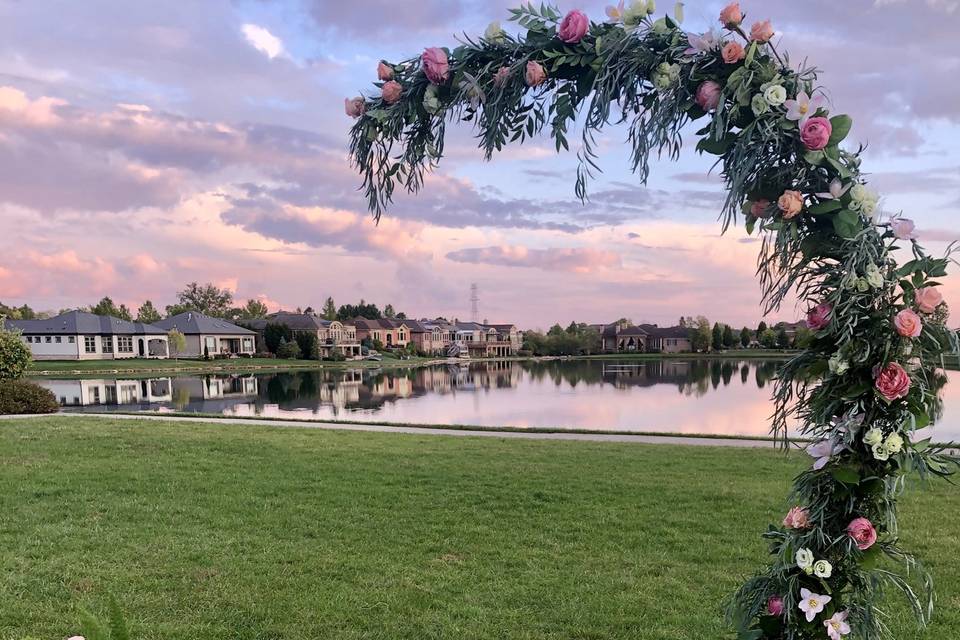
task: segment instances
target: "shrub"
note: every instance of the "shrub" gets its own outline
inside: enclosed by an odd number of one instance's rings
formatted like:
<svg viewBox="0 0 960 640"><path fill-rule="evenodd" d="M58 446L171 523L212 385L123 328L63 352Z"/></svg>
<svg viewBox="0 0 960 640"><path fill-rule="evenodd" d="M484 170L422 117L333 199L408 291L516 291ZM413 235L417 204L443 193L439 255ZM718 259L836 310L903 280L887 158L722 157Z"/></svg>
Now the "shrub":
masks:
<svg viewBox="0 0 960 640"><path fill-rule="evenodd" d="M21 414L54 413L60 409L56 398L52 392L37 384L24 380L14 380L6 379L0 381L0 414Z"/></svg>
<svg viewBox="0 0 960 640"><path fill-rule="evenodd" d="M264 352L257 352L253 357L260 359L272 359L276 358L276 354L266 351Z"/></svg>
<svg viewBox="0 0 960 640"><path fill-rule="evenodd" d="M10 331L2 329L2 320L0 320L0 379L13 379L20 378L30 363L32 355L30 350L20 338L20 333L16 331Z"/></svg>
<svg viewBox="0 0 960 640"><path fill-rule="evenodd" d="M278 353L281 342L290 342L294 336L289 326L278 323L269 323L264 327L263 334L263 341L267 349L274 353Z"/></svg>
<svg viewBox="0 0 960 640"><path fill-rule="evenodd" d="M296 359L300 358L301 354L300 346L298 345L296 341L286 342L285 340L281 339L276 352L278 358L289 359Z"/></svg>
<svg viewBox="0 0 960 640"><path fill-rule="evenodd" d="M344 355L342 351L334 349L328 359L329 360L335 362L342 362L346 360L346 356Z"/></svg>
<svg viewBox="0 0 960 640"><path fill-rule="evenodd" d="M316 359L319 357L318 346L318 341L317 334L313 332L297 332L294 337L296 343L299 347L301 356L306 359Z"/></svg>

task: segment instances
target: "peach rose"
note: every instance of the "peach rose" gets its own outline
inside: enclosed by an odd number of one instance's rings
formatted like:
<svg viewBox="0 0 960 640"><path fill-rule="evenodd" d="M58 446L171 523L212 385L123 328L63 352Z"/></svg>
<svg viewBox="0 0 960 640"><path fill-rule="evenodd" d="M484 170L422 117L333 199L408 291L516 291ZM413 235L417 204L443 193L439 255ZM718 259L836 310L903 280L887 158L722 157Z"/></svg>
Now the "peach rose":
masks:
<svg viewBox="0 0 960 640"><path fill-rule="evenodd" d="M381 81L389 81L394 79L394 71L393 67L381 61L378 65L377 69L378 79Z"/></svg>
<svg viewBox="0 0 960 640"><path fill-rule="evenodd" d="M803 196L799 191L791 190L787 190L778 198L778 206L782 212L785 219L791 219L797 216L801 211L803 207Z"/></svg>
<svg viewBox="0 0 960 640"><path fill-rule="evenodd" d="M765 43L771 40L775 33L769 20L755 22L752 26L750 32L750 36L751 40L761 43Z"/></svg>
<svg viewBox="0 0 960 640"><path fill-rule="evenodd" d="M533 61L528 61L526 66L525 79L527 84L531 87L537 87L545 82L547 76L546 71L542 65Z"/></svg>
<svg viewBox="0 0 960 640"><path fill-rule="evenodd" d="M901 336L914 338L919 337L922 331L922 321L919 315L911 309L904 309L894 316L894 324L897 331Z"/></svg>
<svg viewBox="0 0 960 640"><path fill-rule="evenodd" d="M718 83L712 80L707 80L700 84L696 92L696 103L705 111L710 111L717 108L721 99L722 89Z"/></svg>
<svg viewBox="0 0 960 640"><path fill-rule="evenodd" d="M745 51L742 45L736 42L729 42L721 49L721 54L724 61L728 64L734 64L745 58Z"/></svg>
<svg viewBox="0 0 960 640"><path fill-rule="evenodd" d="M421 57L421 63L425 74L431 83L437 85L442 85L449 79L449 66L447 54L445 50L437 47L430 47L425 50Z"/></svg>
<svg viewBox="0 0 960 640"><path fill-rule="evenodd" d="M876 375L875 386L880 395L889 402L892 402L908 395L911 385L911 381L909 375L901 365L895 362L891 362L881 369L877 370Z"/></svg>
<svg viewBox="0 0 960 640"><path fill-rule="evenodd" d="M796 530L802 530L810 528L809 513L807 509L800 507L792 507L786 515L783 521L783 525L788 528Z"/></svg>
<svg viewBox="0 0 960 640"><path fill-rule="evenodd" d="M358 96L353 98L348 98L344 100L345 111L346 115L355 118L361 117L365 112L365 101L363 97Z"/></svg>
<svg viewBox="0 0 960 640"><path fill-rule="evenodd" d="M743 15L738 2L734 2L729 4L721 11L719 20L722 25L728 28L732 28L740 25L743 20Z"/></svg>
<svg viewBox="0 0 960 640"><path fill-rule="evenodd" d="M395 81L387 81L381 89L383 101L389 104L393 104L399 101L402 95L403 89L402 85Z"/></svg>
<svg viewBox="0 0 960 640"><path fill-rule="evenodd" d="M770 216L770 201L766 199L759 199L751 203L751 214L756 218L765 218Z"/></svg>
<svg viewBox="0 0 960 640"><path fill-rule="evenodd" d="M924 287L916 291L915 297L917 306L922 313L932 314L943 302L943 295L934 287Z"/></svg>

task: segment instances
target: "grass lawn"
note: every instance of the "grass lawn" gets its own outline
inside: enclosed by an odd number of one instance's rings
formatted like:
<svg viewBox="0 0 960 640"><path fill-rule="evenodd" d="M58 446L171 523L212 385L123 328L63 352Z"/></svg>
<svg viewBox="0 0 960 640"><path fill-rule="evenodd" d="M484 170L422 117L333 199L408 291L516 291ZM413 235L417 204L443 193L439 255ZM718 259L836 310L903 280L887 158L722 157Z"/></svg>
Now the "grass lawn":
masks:
<svg viewBox="0 0 960 640"><path fill-rule="evenodd" d="M220 639L587 639L713 640L727 636L717 611L742 577L766 560L760 533L770 519L782 517L790 475L809 461L764 450L439 437L55 417L0 423L0 639L62 638L72 634L79 606L103 610L108 589L121 599L137 638ZM956 523L960 494L946 484L909 494L902 520L905 542L927 560L939 585L940 605L934 626L920 637L896 615L892 623L897 638L960 638L960 540Z"/></svg>

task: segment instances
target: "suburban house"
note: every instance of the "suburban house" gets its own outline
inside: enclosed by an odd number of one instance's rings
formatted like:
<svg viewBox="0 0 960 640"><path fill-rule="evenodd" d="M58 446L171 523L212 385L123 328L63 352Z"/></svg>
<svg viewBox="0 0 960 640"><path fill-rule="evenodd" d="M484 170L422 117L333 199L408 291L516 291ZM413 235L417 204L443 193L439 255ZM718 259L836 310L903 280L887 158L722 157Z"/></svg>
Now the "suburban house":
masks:
<svg viewBox="0 0 960 640"><path fill-rule="evenodd" d="M212 317L193 311L189 311L156 322L154 325L166 331L176 330L185 335L187 347L178 355L193 357L239 356L253 357L255 351L255 332L238 326L221 319Z"/></svg>
<svg viewBox="0 0 960 640"><path fill-rule="evenodd" d="M678 326L662 328L651 324L644 324L636 326L623 322L595 326L601 335L601 347L603 352L610 353L647 352L652 353L676 353L693 351L688 328Z"/></svg>
<svg viewBox="0 0 960 640"><path fill-rule="evenodd" d="M4 320L5 328L19 330L22 334L21 338L30 349L35 360L78 360L144 358L167 358L169 352L167 334L165 330L154 325L122 320L118 318L77 311L70 311L48 319L26 320Z"/></svg>
<svg viewBox="0 0 960 640"><path fill-rule="evenodd" d="M455 322L455 343L465 346L470 357L504 357L516 354L520 347L520 336L513 325L490 325L472 322ZM511 340L511 331L514 336Z"/></svg>
<svg viewBox="0 0 960 640"><path fill-rule="evenodd" d="M374 319L356 318L352 321L356 327L357 334L361 342L365 341L378 342L386 348L403 348L411 341L412 333L409 321L387 318Z"/></svg>
<svg viewBox="0 0 960 640"><path fill-rule="evenodd" d="M351 323L325 319L311 313L297 313L280 311L269 315L265 318L254 320L248 324L258 333L262 344L264 329L271 324L283 325L289 328L293 334L309 332L314 333L317 337L319 357L324 358L329 358L336 352L341 353L344 357L351 358L361 355L358 327Z"/></svg>

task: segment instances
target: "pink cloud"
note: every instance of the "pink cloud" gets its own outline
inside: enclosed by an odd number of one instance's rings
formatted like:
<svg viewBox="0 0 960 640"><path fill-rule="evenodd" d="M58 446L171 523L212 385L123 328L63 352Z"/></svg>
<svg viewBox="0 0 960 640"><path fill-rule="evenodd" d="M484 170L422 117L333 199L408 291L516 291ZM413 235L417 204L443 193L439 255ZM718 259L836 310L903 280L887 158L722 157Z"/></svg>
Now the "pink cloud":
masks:
<svg viewBox="0 0 960 640"><path fill-rule="evenodd" d="M458 262L495 265L495 266L539 268L548 270L571 271L579 273L587 273L620 267L621 259L617 253L590 248L561 248L533 249L522 246L509 245L460 249L446 254L448 259Z"/></svg>

